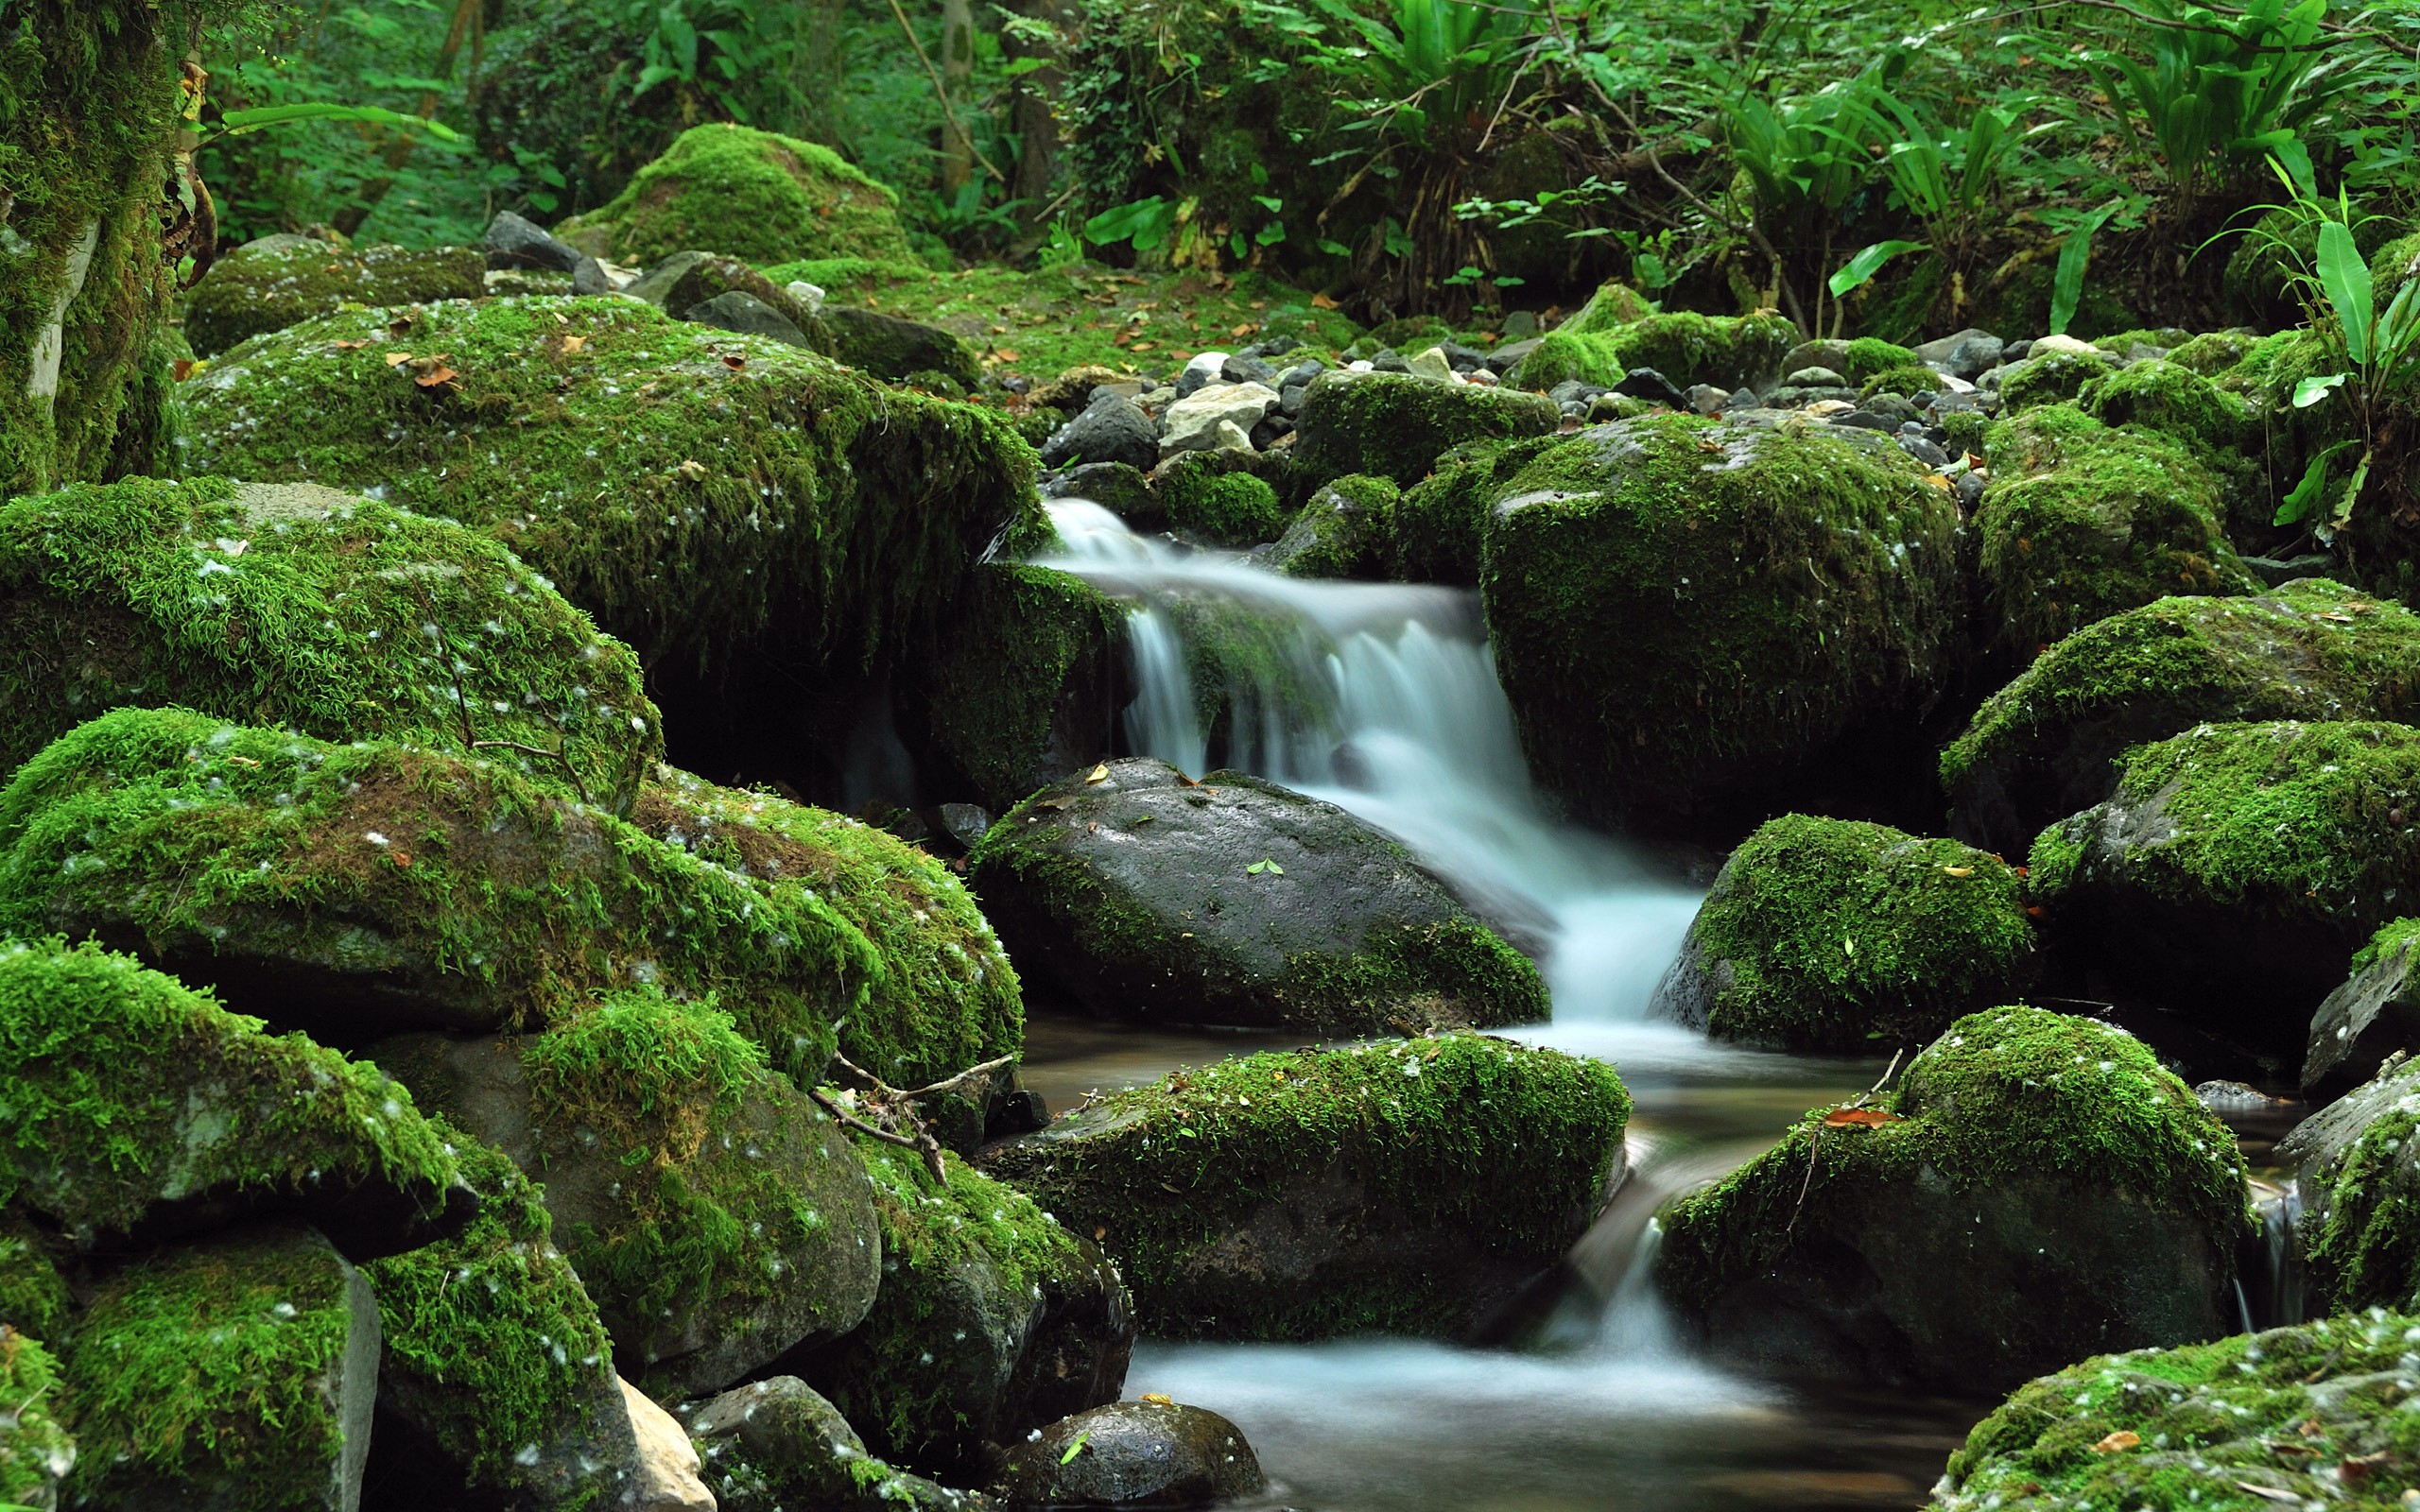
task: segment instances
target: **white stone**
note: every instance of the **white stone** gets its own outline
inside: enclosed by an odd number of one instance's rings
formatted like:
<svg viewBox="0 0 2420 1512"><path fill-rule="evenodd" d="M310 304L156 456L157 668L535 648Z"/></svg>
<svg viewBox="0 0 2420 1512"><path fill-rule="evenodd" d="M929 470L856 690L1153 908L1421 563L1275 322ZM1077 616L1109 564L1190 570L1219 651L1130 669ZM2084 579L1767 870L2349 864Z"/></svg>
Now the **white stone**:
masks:
<svg viewBox="0 0 2420 1512"><path fill-rule="evenodd" d="M1189 374L1199 374L1203 387L1219 384L1223 368L1230 354L1223 352L1206 351L1198 353L1187 361L1180 376L1179 387L1184 387L1183 377Z"/></svg>
<svg viewBox="0 0 2420 1512"><path fill-rule="evenodd" d="M1212 384L1168 405L1161 418L1161 454L1163 458L1184 451L1211 449L1221 445L1221 421L1231 422L1245 434L1280 404L1280 394L1261 383Z"/></svg>
<svg viewBox="0 0 2420 1512"><path fill-rule="evenodd" d="M1461 381L1440 347L1432 347L1405 359L1408 371L1413 376L1434 382L1456 383Z"/></svg>
<svg viewBox="0 0 2420 1512"><path fill-rule="evenodd" d="M784 289L811 314L820 313L821 307L826 297L826 290L802 279L788 283Z"/></svg>
<svg viewBox="0 0 2420 1512"><path fill-rule="evenodd" d="M688 1435L669 1413L624 1379L619 1382L638 1448L631 1483L619 1504L632 1512L717 1512L717 1501L700 1477L701 1460Z"/></svg>
<svg viewBox="0 0 2420 1512"><path fill-rule="evenodd" d="M2045 336L2035 339L2028 349L2027 357L2054 353L2088 354L2102 354L2091 344L2065 335Z"/></svg>

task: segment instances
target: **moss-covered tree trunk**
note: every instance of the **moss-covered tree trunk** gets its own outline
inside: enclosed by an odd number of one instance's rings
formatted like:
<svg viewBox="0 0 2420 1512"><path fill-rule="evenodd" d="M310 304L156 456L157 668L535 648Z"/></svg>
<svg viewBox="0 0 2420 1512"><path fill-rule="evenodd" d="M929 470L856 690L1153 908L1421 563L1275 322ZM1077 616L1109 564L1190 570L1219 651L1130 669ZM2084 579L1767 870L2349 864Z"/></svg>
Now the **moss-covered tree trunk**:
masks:
<svg viewBox="0 0 2420 1512"><path fill-rule="evenodd" d="M63 480L117 476L162 467L170 353L165 315L174 285L163 236L182 237L192 214L176 197L175 155L185 105L201 77L182 68L210 0L29 0L9 7L0 25L0 495L41 490Z"/></svg>

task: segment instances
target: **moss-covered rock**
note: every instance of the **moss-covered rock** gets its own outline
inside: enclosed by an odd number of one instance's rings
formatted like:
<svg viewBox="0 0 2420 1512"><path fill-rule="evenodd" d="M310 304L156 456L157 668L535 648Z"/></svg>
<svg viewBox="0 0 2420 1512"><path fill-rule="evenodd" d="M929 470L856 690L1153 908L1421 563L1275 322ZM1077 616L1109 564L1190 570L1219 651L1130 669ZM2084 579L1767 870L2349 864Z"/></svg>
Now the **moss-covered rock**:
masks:
<svg viewBox="0 0 2420 1512"><path fill-rule="evenodd" d="M1683 389L1702 382L1731 391L1777 380L1781 359L1799 342L1796 328L1788 320L1769 313L1732 318L1673 312L1582 329L1576 319L1549 332L1512 375L1522 387L1540 391L1573 379L1606 387L1619 382L1629 369L1651 368Z"/></svg>
<svg viewBox="0 0 2420 1512"><path fill-rule="evenodd" d="M1011 523L1038 526L1031 451L996 412L905 394L785 343L681 323L636 301L530 298L434 306L400 334L379 314L339 314L253 340L186 386L188 466L259 480L305 480L367 489L420 513L451 517L502 541L649 661L669 654L694 659L741 644L852 667L932 627L993 540Z"/></svg>
<svg viewBox="0 0 2420 1512"><path fill-rule="evenodd" d="M435 1505L469 1491L535 1512L573 1512L604 1502L631 1477L637 1449L605 1332L580 1278L555 1244L541 1193L503 1153L441 1123L467 1186L479 1199L478 1216L460 1236L365 1266L376 1296L383 1335L372 1476L392 1496L419 1496Z"/></svg>
<svg viewBox="0 0 2420 1512"><path fill-rule="evenodd" d="M1931 372L1911 349L1878 337L1867 336L1844 342L1841 349L1840 372L1849 383L1862 385L1881 374L1923 369L1928 376Z"/></svg>
<svg viewBox="0 0 2420 1512"><path fill-rule="evenodd" d="M2231 1135L2142 1044L2115 1027L2028 1007L2003 1007L1962 1019L1910 1063L1897 1090L1870 1108L1810 1111L1766 1155L1666 1210L1656 1275L1665 1296L1723 1352L1771 1366L1959 1390L2002 1389L2060 1363L2110 1348L2188 1343L2222 1334L2235 1320L2235 1246L2249 1230L2243 1166Z"/></svg>
<svg viewBox="0 0 2420 1512"><path fill-rule="evenodd" d="M1009 1461L994 1485L1011 1505L1064 1507L1166 1507L1231 1505L1259 1497L1268 1487L1255 1453L1233 1421L1207 1410L1160 1399L1107 1404L1056 1422L1025 1443L1011 1446Z"/></svg>
<svg viewBox="0 0 2420 1512"><path fill-rule="evenodd" d="M484 292L485 257L480 249L450 246L418 250L386 244L354 249L302 236L279 234L250 243L217 261L184 299L183 333L197 356L211 357L255 335L278 330L352 305L383 307L479 298Z"/></svg>
<svg viewBox="0 0 2420 1512"><path fill-rule="evenodd" d="M1153 1336L1304 1339L1378 1332L1460 1336L1559 1258L1594 1218L1619 1166L1630 1101L1609 1064L1459 1032L1327 1051L1269 1053L1224 1060L1093 1100L1042 1132L988 1150L983 1168L1022 1188L1080 1231L1098 1231L1134 1290L1139 1325Z"/></svg>
<svg viewBox="0 0 2420 1512"><path fill-rule="evenodd" d="M1155 491L1170 524L1187 534L1219 545L1246 546L1275 540L1285 530L1288 516L1271 484L1253 471L1229 464L1223 453L1193 452L1181 455L1156 478Z"/></svg>
<svg viewBox="0 0 2420 1512"><path fill-rule="evenodd" d="M932 325L876 311L838 305L825 305L822 318L832 336L832 354L842 362L885 379L962 394L976 387L981 380L980 361L973 348L956 334Z"/></svg>
<svg viewBox="0 0 2420 1512"><path fill-rule="evenodd" d="M340 747L176 710L116 712L81 727L29 761L0 797L0 932L97 934L194 981L217 983L233 1005L347 1046L406 1029L544 1028L603 991L648 983L694 997L722 991L748 1029L787 1069L819 1075L834 1046L835 1022L864 1008L879 958L861 934L819 897L772 893L595 810L547 794L499 766L396 745Z"/></svg>
<svg viewBox="0 0 2420 1512"><path fill-rule="evenodd" d="M2307 1098L2334 1097L2375 1076L2388 1059L2420 1050L2420 919L2401 918L2382 926L2352 958L2349 978L2324 1001L2311 1019L2300 1082Z"/></svg>
<svg viewBox="0 0 2420 1512"><path fill-rule="evenodd" d="M1942 386L1941 375L1931 369L1919 363L1894 367L1878 371L1859 385L1859 399L1869 400L1886 393L1906 398L1936 392Z"/></svg>
<svg viewBox="0 0 2420 1512"><path fill-rule="evenodd" d="M1557 406L1539 396L1473 385L1441 383L1402 374L1332 370L1314 379L1305 393L1293 455L1297 478L1310 487L1354 473L1386 478L1406 489L1426 477L1443 452L1471 441L1553 434L1561 420Z"/></svg>
<svg viewBox="0 0 2420 1512"><path fill-rule="evenodd" d="M238 1507L265 1512L337 1512L356 1505L371 1439L381 1343L378 1308L367 1280L308 1226L289 1221L241 1229L130 1264L109 1279L80 1316L66 1365L65 1396L74 1405L78 1455L68 1484L69 1504L103 1508Z"/></svg>
<svg viewBox="0 0 2420 1512"><path fill-rule="evenodd" d="M2380 1307L2410 1312L2420 1303L2420 1062L2407 1062L2388 1069L2308 1118L2276 1145L2276 1160L2295 1173L2299 1210L2292 1228L2315 1311L2355 1312ZM2408 949L2411 930L2406 924L2395 946Z"/></svg>
<svg viewBox="0 0 2420 1512"><path fill-rule="evenodd" d="M2420 718L2420 615L2324 579L2304 579L2250 598L2169 597L2112 615L2058 641L1984 704L1941 755L1940 776L1953 804L1953 832L1975 843L2014 856L2045 826L2107 798L2123 750L2210 722L2294 718L2309 720Z"/></svg>
<svg viewBox="0 0 2420 1512"><path fill-rule="evenodd" d="M881 1233L881 1286L873 1312L854 1332L801 1360L799 1373L837 1406L878 1456L935 1476L978 1476L987 1446L1005 1446L1063 1417L1118 1398L1135 1333L1129 1297L1115 1266L1025 1195L945 1154L940 1180L914 1152L859 1137Z"/></svg>
<svg viewBox="0 0 2420 1512"><path fill-rule="evenodd" d="M1861 721L1925 697L1955 662L1961 608L1955 504L1895 447L1870 451L1819 431L1746 429L1665 414L1594 427L1544 451L1501 490L1487 524L1481 589L1499 671L1534 770L1580 814L1605 819L1675 819L1737 794L1768 788Z"/></svg>
<svg viewBox="0 0 2420 1512"><path fill-rule="evenodd" d="M615 994L544 1034L521 1039L457 1040L423 1034L384 1041L371 1052L426 1105L544 1178L543 1199L572 1266L593 1297L622 1370L650 1394L685 1396L722 1388L803 1342L842 1334L865 1317L876 1292L873 1213L856 1152L831 1118L769 1066L763 1051L710 1003L677 1003L650 989Z"/></svg>
<svg viewBox="0 0 2420 1512"><path fill-rule="evenodd" d="M1929 1040L1963 1013L2020 997L2037 973L2035 942L2018 873L2002 860L1951 839L1922 839L1876 823L1789 815L1766 822L1731 855L1714 883L1656 996L1655 1010L1720 1038L1793 1049L1858 1052Z"/></svg>
<svg viewBox="0 0 2420 1512"><path fill-rule="evenodd" d="M753 882L763 892L797 906L818 899L859 931L876 954L867 1002L838 1028L839 1047L856 1064L900 1087L921 1087L1023 1048L1023 1009L1018 978L997 938L958 878L931 855L859 820L763 793L723 788L671 768L661 768L632 812L632 822L640 831Z"/></svg>
<svg viewBox="0 0 2420 1512"><path fill-rule="evenodd" d="M828 1400L795 1376L777 1376L754 1382L682 1410L680 1416L700 1456L703 1479L717 1500L719 1512L786 1512L786 1508L810 1507L840 1512L989 1512L998 1504L980 1493L950 1489L895 1469L868 1452L862 1439Z"/></svg>
<svg viewBox="0 0 2420 1512"><path fill-rule="evenodd" d="M2290 1066L2301 1059L2312 1010L2343 978L2345 962L2398 911L2393 900L2420 895L2420 829L2408 822L2420 806L2420 730L2395 724L2273 722L2210 725L2128 751L2110 799L2043 832L2031 848L2031 884L2064 946L2134 989Z"/></svg>
<svg viewBox="0 0 2420 1512"><path fill-rule="evenodd" d="M2243 360L2260 338L2241 331L2223 331L2204 334L2170 351L2165 361L2205 377L2216 378Z"/></svg>
<svg viewBox="0 0 2420 1512"><path fill-rule="evenodd" d="M1241 773L1217 772L1196 783L1163 762L1134 757L1040 791L1002 817L970 857L974 885L1024 973L1045 977L1097 1012L1180 1022L1283 1025L1319 1033L1369 1033L1442 1023L1491 1025L1531 1022L1547 1014L1545 988L1533 966L1464 908L1397 844L1340 808Z"/></svg>
<svg viewBox="0 0 2420 1512"><path fill-rule="evenodd" d="M1316 490L1265 559L1264 565L1291 577L1381 579L1393 554L1394 513L1401 496L1396 485L1389 480L1351 473Z"/></svg>
<svg viewBox="0 0 2420 1512"><path fill-rule="evenodd" d="M0 1392L12 1406L0 1419L0 1500L37 1512L57 1512L63 1482L73 1468L78 1451L73 1437L59 1413L61 1370L51 1350L12 1325L0 1325Z"/></svg>
<svg viewBox="0 0 2420 1512"><path fill-rule="evenodd" d="M249 485L204 477L182 484L146 479L69 488L0 505L0 778L82 720L120 705L181 704L245 723L285 725L323 740L404 739L470 756L475 747L542 786L621 806L662 747L661 717L646 695L638 661L502 547L474 532L385 504L307 485Z"/></svg>
<svg viewBox="0 0 2420 1512"><path fill-rule="evenodd" d="M1429 477L1403 492L1396 507L1391 576L1398 579L1475 586L1479 580L1485 523L1501 487L1556 439L1549 435L1518 439L1468 442L1439 455Z"/></svg>
<svg viewBox="0 0 2420 1512"><path fill-rule="evenodd" d="M2172 1349L2144 1349L2083 1361L2025 1385L1973 1429L1934 1493L1930 1512L2048 1512L2067 1508L2148 1508L2157 1512L2254 1512L2281 1504L2322 1504L2360 1512L2383 1512L2405 1505L2420 1452L2408 1404L2412 1318L2373 1312Z"/></svg>
<svg viewBox="0 0 2420 1512"><path fill-rule="evenodd" d="M0 1072L11 1091L0 1108L0 1200L41 1214L84 1247L206 1230L255 1210L299 1210L337 1235L351 1254L364 1259L428 1243L457 1229L471 1214L457 1194L457 1166L441 1137L388 1077L297 1036L268 1037L255 1021L221 1010L208 996L97 946L0 942Z"/></svg>
<svg viewBox="0 0 2420 1512"><path fill-rule="evenodd" d="M2089 385L2117 371L2117 364L2098 352L2076 352L2061 350L2030 356L2010 368L2003 375L1997 389L2009 414L2015 415L2038 405L2072 401Z"/></svg>
<svg viewBox="0 0 2420 1512"><path fill-rule="evenodd" d="M2086 413L2111 426L2132 426L2164 434L2183 443L2197 455L2224 448L2239 448L2258 438L2252 408L2238 396L2219 388L2209 378L2173 360L2140 361L2088 385L2079 396L2079 405Z"/></svg>
<svg viewBox="0 0 2420 1512"><path fill-rule="evenodd" d="M2065 636L2109 615L2169 595L2249 593L2260 586L2236 555L2221 529L2224 508L2216 477L2177 443L2147 432L2114 430L2066 404L2039 407L1993 429L1986 449L1993 479L1975 513L1981 593L1993 648L2020 662Z"/></svg>
<svg viewBox="0 0 2420 1512"><path fill-rule="evenodd" d="M644 266L685 249L700 249L768 266L799 259L852 258L909 260L911 255L896 212L896 195L824 146L721 122L687 129L657 159L638 171L612 202L555 227L556 234L594 253L626 265Z"/></svg>

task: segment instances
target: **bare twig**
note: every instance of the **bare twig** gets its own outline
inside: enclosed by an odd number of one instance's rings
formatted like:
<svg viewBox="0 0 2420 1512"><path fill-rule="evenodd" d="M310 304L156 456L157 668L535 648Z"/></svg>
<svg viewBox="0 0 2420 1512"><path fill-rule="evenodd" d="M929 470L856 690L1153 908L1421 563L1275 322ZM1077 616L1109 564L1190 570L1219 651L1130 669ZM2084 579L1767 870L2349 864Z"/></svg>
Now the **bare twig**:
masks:
<svg viewBox="0 0 2420 1512"><path fill-rule="evenodd" d="M1811 1187L1824 1124L1818 1121L1810 1137L1807 1169L1789 1222L1785 1227L1785 1237L1793 1231L1796 1220ZM1895 1051L1882 1076L1865 1092L1840 1107L1845 1108L1862 1108L1889 1083L1895 1073L1905 1051L1904 1046Z"/></svg>
<svg viewBox="0 0 2420 1512"><path fill-rule="evenodd" d="M553 761L560 765L583 805L592 801L579 772L563 748L549 749L509 740L491 739L470 741L471 748L503 748Z"/></svg>

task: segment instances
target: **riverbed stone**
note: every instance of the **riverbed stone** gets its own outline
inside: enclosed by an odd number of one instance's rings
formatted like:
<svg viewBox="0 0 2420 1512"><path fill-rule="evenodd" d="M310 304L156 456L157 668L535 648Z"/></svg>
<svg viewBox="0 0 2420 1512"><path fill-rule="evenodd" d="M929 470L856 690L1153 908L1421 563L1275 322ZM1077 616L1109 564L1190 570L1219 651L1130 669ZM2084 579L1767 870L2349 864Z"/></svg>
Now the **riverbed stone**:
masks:
<svg viewBox="0 0 2420 1512"><path fill-rule="evenodd" d="M1095 391L1088 403L1050 435L1039 451L1043 465L1056 469L1076 464L1123 463L1147 472L1159 461L1159 438L1153 421L1133 401L1115 391Z"/></svg>
<svg viewBox="0 0 2420 1512"><path fill-rule="evenodd" d="M1160 417L1159 455L1164 459L1184 452L1219 448L1232 444L1224 438L1223 426L1231 424L1239 432L1248 433L1279 404L1280 393L1263 384L1211 382L1169 404Z"/></svg>
<svg viewBox="0 0 2420 1512"><path fill-rule="evenodd" d="M832 352L839 361L881 378L906 383L911 387L972 391L981 381L981 362L972 347L956 333L881 311L826 302L820 315L830 335Z"/></svg>
<svg viewBox="0 0 2420 1512"><path fill-rule="evenodd" d="M1651 370L1675 397L1694 384L1708 384L1727 393L1738 388L1771 386L1782 375L1784 360L1798 343L1796 328L1787 319L1768 312L1742 317L1716 317L1682 312L1627 317L1617 309L1597 314L1593 308L1546 335L1539 346L1509 377L1524 388L1542 390L1574 379L1597 387L1614 388L1637 370Z"/></svg>
<svg viewBox="0 0 2420 1512"><path fill-rule="evenodd" d="M2420 1060L2406 1059L2385 1066L2378 1074L2305 1120L2276 1144L2275 1160L2294 1173L2299 1210L2293 1223L2293 1239L2314 1311L2354 1312L2377 1307L2407 1311L2420 1308Z"/></svg>
<svg viewBox="0 0 2420 1512"><path fill-rule="evenodd" d="M1305 388L1293 455L1297 476L1310 488L1356 473L1385 478L1406 489L1426 477L1442 453L1466 442L1551 434L1560 422L1560 409L1542 396L1466 385L1435 383L1409 375L1332 371L1316 376Z"/></svg>
<svg viewBox="0 0 2420 1512"><path fill-rule="evenodd" d="M1802 1051L1873 1053L1886 1047L1927 1042L1966 1012L2020 998L2039 971L2037 949L2020 874L2000 858L1950 839L1923 839L1881 824L1791 815L1761 825L1725 862L1659 988L1650 1011L1729 1040Z"/></svg>
<svg viewBox="0 0 2420 1512"><path fill-rule="evenodd" d="M2327 996L2312 1017L2301 1078L2306 1096L2338 1094L2372 1077L2389 1057L2420 1050L2420 919L2399 919L2382 927L2352 958L2350 978Z"/></svg>
<svg viewBox="0 0 2420 1512"><path fill-rule="evenodd" d="M1389 479L1353 474L1334 480L1314 491L1262 563L1288 576L1339 579L1381 579L1392 552L1394 512L1401 494Z"/></svg>
<svg viewBox="0 0 2420 1512"><path fill-rule="evenodd" d="M1939 771L1952 803L1953 833L2014 856L2045 826L2108 798L2124 750L2212 722L2275 719L2420 718L2420 618L2405 608L2323 578L2306 578L2246 597L2169 596L2112 615L2058 641L1982 706L1942 754Z"/></svg>
<svg viewBox="0 0 2420 1512"><path fill-rule="evenodd" d="M828 1115L768 1066L765 1055L715 1008L642 990L613 995L542 1036L495 1040L411 1035L377 1044L372 1055L426 1104L542 1178L546 1210L615 1347L617 1367L646 1390L676 1397L722 1388L804 1342L839 1335L861 1322L873 1303L878 1276L874 1211L854 1147Z"/></svg>
<svg viewBox="0 0 2420 1512"><path fill-rule="evenodd" d="M1038 1436L1011 1447L1008 1465L994 1485L1000 1497L1013 1505L1058 1508L1201 1508L1255 1498L1266 1489L1266 1479L1251 1447L1232 1421L1206 1409L1165 1401L1117 1401L1067 1418L1042 1430Z"/></svg>
<svg viewBox="0 0 2420 1512"><path fill-rule="evenodd" d="M2291 1069L2305 1056L2312 1012L2344 979L2346 960L2401 911L2394 900L2420 894L2420 834L2410 821L2420 810L2420 730L2386 722L2281 722L2206 725L2128 752L2111 798L2044 831L2031 847L2030 885L2062 950L2143 998Z"/></svg>
<svg viewBox="0 0 2420 1512"><path fill-rule="evenodd" d="M185 298L184 336L198 356L212 357L254 335L281 330L352 304L385 308L447 300L477 300L484 292L485 255L477 249L449 246L417 250L386 244L354 249L306 237L279 236L250 243L218 259Z"/></svg>
<svg viewBox="0 0 2420 1512"><path fill-rule="evenodd" d="M794 335L778 336L793 345L810 345L829 352L830 337L818 324L816 312L749 264L736 258L694 249L681 251L656 261L619 292L683 319L736 331L748 328L714 320L699 321L695 309L732 293L754 299L786 321Z"/></svg>
<svg viewBox="0 0 2420 1512"><path fill-rule="evenodd" d="M1030 1194L1080 1232L1098 1232L1134 1290L1140 1326L1155 1336L1302 1340L1374 1332L1459 1337L1559 1259L1588 1226L1621 1172L1628 1095L1607 1064L1465 1032L1325 1051L1273 1052L1220 1061L1095 1099L1042 1131L986 1150L982 1166Z"/></svg>
<svg viewBox="0 0 2420 1512"><path fill-rule="evenodd" d="M2139 1041L2109 1025L2029 1007L2005 1007L1963 1018L1910 1063L1896 1090L1861 1106L1810 1111L1766 1155L1666 1210L1655 1275L1664 1296L1718 1353L1769 1369L1946 1390L2001 1389L2095 1351L2214 1339L2236 1326L2235 1247L2250 1229L2243 1165L2232 1136Z"/></svg>
<svg viewBox="0 0 2420 1512"><path fill-rule="evenodd" d="M1837 435L1731 426L1689 416L1659 415L1590 427L1544 451L1499 490L1486 526L1481 591L1500 678L1536 776L1578 814L1600 820L1682 827L1726 807L1763 807L1857 728L1918 706L1937 690L1959 659L1962 607L1955 503L1895 447L1872 453Z"/></svg>
<svg viewBox="0 0 2420 1512"><path fill-rule="evenodd" d="M1281 1025L1311 1032L1364 1034L1451 1023L1488 1025L1528 1022L1546 1016L1545 988L1533 966L1465 908L1398 844L1340 808L1246 774L1220 771L1197 782L1157 759L1110 761L1035 795L1003 816L969 859L976 890L1024 974L1045 978L1095 1012L1176 1022Z"/></svg>
<svg viewBox="0 0 2420 1512"><path fill-rule="evenodd" d="M776 1376L749 1383L683 1409L680 1416L703 1462L705 1478L723 1512L780 1512L798 1507L828 1508L838 1512L886 1512L902 1506L919 1512L989 1512L996 1504L983 1493L952 1489L890 1468L869 1453L861 1438L826 1399L794 1376Z"/></svg>
<svg viewBox="0 0 2420 1512"><path fill-rule="evenodd" d="M1223 447L1213 450L1191 450L1176 454L1157 469L1152 479L1156 501L1169 524L1189 537L1215 545L1243 547L1274 541L1285 531L1288 517L1273 484L1260 471L1257 455L1245 448Z"/></svg>
<svg viewBox="0 0 2420 1512"><path fill-rule="evenodd" d="M308 1225L289 1220L237 1229L130 1263L104 1280L78 1318L62 1396L77 1407L78 1464L68 1482L69 1504L114 1512L170 1507L240 1507L267 1512L355 1512L370 1444L380 1352L379 1311L367 1280Z"/></svg>

